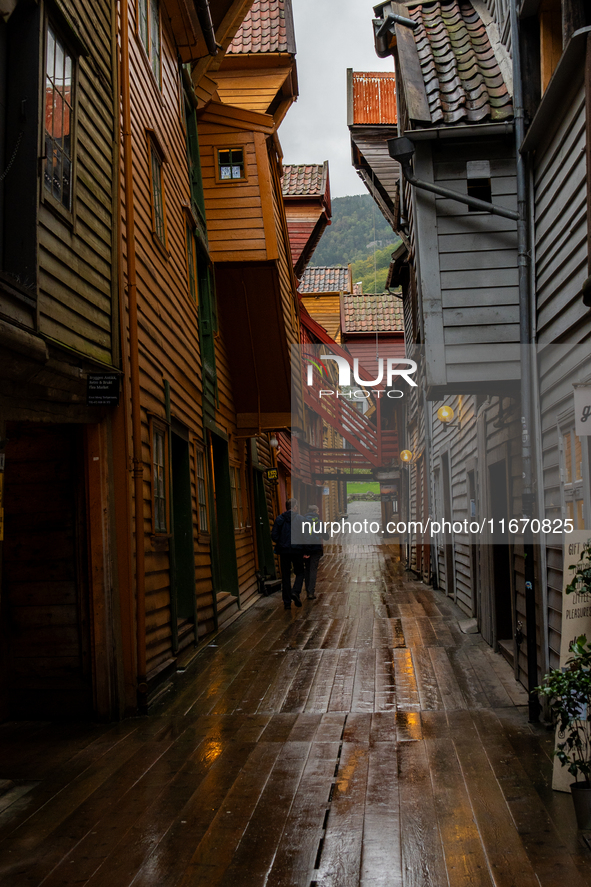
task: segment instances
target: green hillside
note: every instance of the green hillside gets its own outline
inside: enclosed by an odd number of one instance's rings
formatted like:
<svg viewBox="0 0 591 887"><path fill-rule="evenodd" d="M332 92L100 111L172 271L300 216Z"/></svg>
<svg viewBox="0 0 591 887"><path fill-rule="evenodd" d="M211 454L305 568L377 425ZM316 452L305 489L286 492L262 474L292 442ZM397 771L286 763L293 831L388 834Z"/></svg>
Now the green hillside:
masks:
<svg viewBox="0 0 591 887"><path fill-rule="evenodd" d="M367 246L377 240L377 249L381 251L397 241L396 236L369 194L334 198L332 202L332 222L323 235L313 257L311 265L317 266L346 265L350 262L371 258L371 271L373 275L373 246ZM353 279L364 277L363 273ZM372 276L371 290L373 290L373 276Z"/></svg>
<svg viewBox="0 0 591 887"><path fill-rule="evenodd" d="M369 251L370 255L366 258L362 258L352 262L352 277L354 284L362 280L363 287L362 292L366 294L375 292L379 293L384 291L386 280L391 259L391 255L396 246L400 242L397 238L394 243L376 251L375 256L375 266L376 272L374 276L374 260L373 249Z"/></svg>

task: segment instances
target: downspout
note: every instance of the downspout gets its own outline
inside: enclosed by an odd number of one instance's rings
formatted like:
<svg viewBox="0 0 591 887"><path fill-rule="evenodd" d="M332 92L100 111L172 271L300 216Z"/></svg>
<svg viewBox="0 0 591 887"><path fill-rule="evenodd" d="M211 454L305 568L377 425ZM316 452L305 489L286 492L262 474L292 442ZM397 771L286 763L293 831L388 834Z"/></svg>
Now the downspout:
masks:
<svg viewBox="0 0 591 887"><path fill-rule="evenodd" d="M143 520L143 490L144 470L142 452L142 432L140 398L137 292L134 211L133 195L129 52L129 23L128 0L122 0L120 5L121 23L121 88L123 155L127 273L128 313L130 353L131 406L132 420L132 455L134 490L135 530L136 603L137 687L139 709L145 708L147 695L146 668L145 558Z"/></svg>
<svg viewBox="0 0 591 887"><path fill-rule="evenodd" d="M524 139L525 131L519 35L516 0L510 0L511 45L513 66L513 72L517 200L519 217L517 223L520 332L522 455L522 511L526 529L523 536L526 621L528 709L529 722L539 721L540 705L535 689L537 685L537 640L535 572L533 534L530 526L534 506L531 432L533 427L531 391L532 385L532 368L529 351L531 347L530 288L527 188L525 162L520 150Z"/></svg>
<svg viewBox="0 0 591 887"><path fill-rule="evenodd" d="M545 512L543 467L541 458L542 428L541 407L539 391L536 301L534 297L531 301L531 350L530 354L532 367L533 385L533 394L535 402L534 415L535 439L539 446L540 457L536 461L537 505L538 516L544 516ZM541 584L541 601L542 611L541 615L543 648L542 653L543 670L544 674L550 670L549 651L548 591L547 574L547 549L545 539L540 548L540 555L539 560ZM529 170L528 210L530 223L530 292L536 294L536 272L534 210L534 173L532 163Z"/></svg>
<svg viewBox="0 0 591 887"><path fill-rule="evenodd" d="M196 10L199 23L202 30L208 51L210 56L216 56L218 52L218 46L216 42L215 33L209 4L209 0L194 0Z"/></svg>

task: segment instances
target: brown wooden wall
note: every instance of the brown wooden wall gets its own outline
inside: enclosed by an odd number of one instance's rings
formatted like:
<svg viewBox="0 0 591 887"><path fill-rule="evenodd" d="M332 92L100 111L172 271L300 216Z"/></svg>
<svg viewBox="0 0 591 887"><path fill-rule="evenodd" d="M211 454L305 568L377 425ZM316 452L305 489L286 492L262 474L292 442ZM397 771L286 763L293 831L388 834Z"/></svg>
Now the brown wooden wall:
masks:
<svg viewBox="0 0 591 887"><path fill-rule="evenodd" d="M63 5L90 53L79 57L75 119L75 168L72 214L62 212L47 195L41 180L39 216L39 328L42 333L88 356L108 364L116 362L114 338L116 334L117 230L115 206L116 194L117 134L118 83L114 72L113 5L110 0L98 0L90 5L79 0L65 0Z"/></svg>
<svg viewBox="0 0 591 887"><path fill-rule="evenodd" d="M198 539L195 493L195 444L203 441L201 399L202 395L198 308L189 291L187 267L184 205L190 204L181 86L176 50L164 19L162 23L162 89L157 83L137 32L135 2L129 1L130 33L131 100L135 225L138 295L140 372L144 474L144 532L146 556L146 633L148 678L172 660L172 643L170 592L170 556L168 538L155 536L152 519L152 470L150 440L150 421L166 421L164 381L170 382L171 416L188 430L193 502L193 516L198 602L202 610L211 605L210 557L207 544ZM153 234L150 178L148 130L153 132L164 155L163 172L166 225L166 249L162 248Z"/></svg>

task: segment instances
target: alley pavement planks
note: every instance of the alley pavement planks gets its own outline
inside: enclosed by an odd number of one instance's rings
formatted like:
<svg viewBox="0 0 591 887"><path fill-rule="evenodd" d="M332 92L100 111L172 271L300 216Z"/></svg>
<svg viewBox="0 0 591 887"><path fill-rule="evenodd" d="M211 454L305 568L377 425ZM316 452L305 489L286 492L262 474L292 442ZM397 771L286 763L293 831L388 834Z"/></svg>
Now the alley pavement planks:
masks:
<svg viewBox="0 0 591 887"><path fill-rule="evenodd" d="M551 791L551 732L527 723L526 694L506 663L476 635L463 635L456 624L463 615L444 595L408 578L386 546L327 547L318 584L318 599L286 614L277 596L263 599L202 650L165 702L152 715L113 725L5 724L0 727L0 880L1 887L217 887L560 887L591 887L591 853L578 839L570 798Z"/></svg>

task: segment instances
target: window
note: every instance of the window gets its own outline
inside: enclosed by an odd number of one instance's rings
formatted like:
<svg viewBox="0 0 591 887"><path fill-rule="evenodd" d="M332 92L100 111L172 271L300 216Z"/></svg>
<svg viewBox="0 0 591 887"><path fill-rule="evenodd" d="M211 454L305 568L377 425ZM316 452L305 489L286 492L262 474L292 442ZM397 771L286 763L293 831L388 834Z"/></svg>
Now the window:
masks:
<svg viewBox="0 0 591 887"><path fill-rule="evenodd" d="M152 447L153 481L152 487L153 497L153 525L155 534L167 532L166 469L166 434L163 428L152 425Z"/></svg>
<svg viewBox="0 0 591 887"><path fill-rule="evenodd" d="M218 161L218 175L219 181L240 180L245 180L244 148L232 148L230 149L218 149L217 153Z"/></svg>
<svg viewBox="0 0 591 887"><path fill-rule="evenodd" d="M204 533L209 533L209 527L207 501L207 483L205 461L205 454L201 449L196 449L196 489L197 495L198 517L199 532Z"/></svg>
<svg viewBox="0 0 591 887"><path fill-rule="evenodd" d="M166 243L165 230L163 181L162 160L151 138L149 142L151 173L152 201L153 225L153 230L156 236L164 247Z"/></svg>
<svg viewBox="0 0 591 887"><path fill-rule="evenodd" d="M141 41L144 47L154 74L159 86L161 81L161 47L159 5L158 0L138 0L138 29Z"/></svg>
<svg viewBox="0 0 591 887"><path fill-rule="evenodd" d="M185 98L185 114L188 168L192 202L204 225L205 225L205 208L201 168L198 135L196 115L194 107Z"/></svg>
<svg viewBox="0 0 591 887"><path fill-rule="evenodd" d="M492 203L492 191L490 161L469 161L467 164L467 190L468 196L473 197L488 203ZM482 211L470 206L469 212L477 212Z"/></svg>
<svg viewBox="0 0 591 887"><path fill-rule="evenodd" d="M236 467L230 466L231 496L234 527L236 529L240 529L242 525L241 504L240 468Z"/></svg>
<svg viewBox="0 0 591 887"><path fill-rule="evenodd" d="M565 517L572 520L574 529L587 529L589 525L585 500L586 496L585 489L590 485L583 480L588 477L589 466L585 459L585 449L580 438L575 434L574 428L570 427L561 431L560 441L561 463L561 482Z"/></svg>
<svg viewBox="0 0 591 887"><path fill-rule="evenodd" d="M44 172L44 190L66 209L71 211L72 201L72 143L74 96L74 61L50 23L48 24L46 50L45 109L45 149Z"/></svg>
<svg viewBox="0 0 591 887"><path fill-rule="evenodd" d="M186 219L186 238L187 260L187 268L189 291L194 301L197 302L197 277L196 275L197 263L194 232L190 222Z"/></svg>

